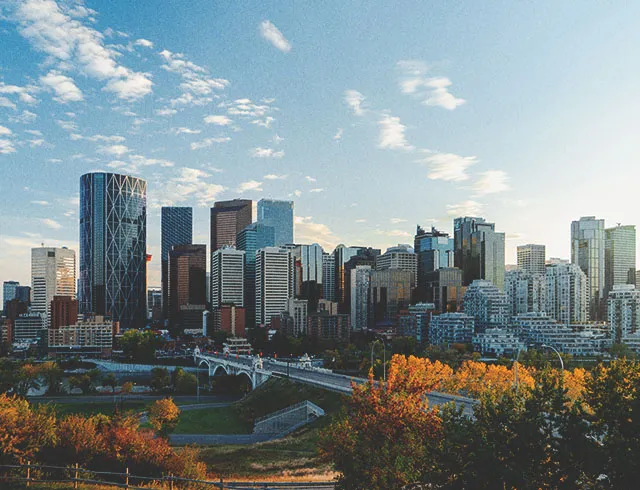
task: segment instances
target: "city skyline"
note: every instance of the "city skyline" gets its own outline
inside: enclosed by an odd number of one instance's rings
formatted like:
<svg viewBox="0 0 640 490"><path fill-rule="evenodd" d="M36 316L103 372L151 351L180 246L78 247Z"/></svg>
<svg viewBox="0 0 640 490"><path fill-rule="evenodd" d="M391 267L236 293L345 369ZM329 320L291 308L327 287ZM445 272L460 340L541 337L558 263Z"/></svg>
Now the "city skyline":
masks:
<svg viewBox="0 0 640 490"><path fill-rule="evenodd" d="M160 285L160 205L194 206L194 243L208 243L209 209L217 200L269 198L296 201L296 243L318 243L330 252L336 244L382 248L412 242L415 223L453 234L452 219L460 215L482 216L506 234L506 263L515 264L515 246L528 243L545 244L548 257L570 258L570 222L591 214L607 223L638 224L630 199L634 178L618 178L636 158L634 84L617 80L623 58L604 56L596 69L591 57L626 50L640 42L628 8L577 3L497 6L455 8L419 6L400 13L384 5L363 13L356 5L301 6L296 16L267 3L251 11L235 5L217 11L201 0L175 11L169 6L158 12L145 5L111 10L106 2L70 3L30 0L3 5L0 36L9 49L0 53L0 160L8 183L0 198L1 279L29 284L29 252L41 243L53 247L67 246L78 252L78 178L92 169L128 173L148 180L149 285ZM600 26L615 25L616 37L598 34ZM82 47L97 47L93 58L79 56ZM471 27L488 24L501 38ZM330 37L316 28L332 21ZM52 27L70 35L66 41L56 38ZM513 18L527 19L525 26L513 26ZM557 48L552 53L544 39L552 39ZM375 29L382 17L390 29ZM332 55L349 45L341 60ZM536 104L523 104L523 92ZM39 17L37 11L60 14Z"/></svg>

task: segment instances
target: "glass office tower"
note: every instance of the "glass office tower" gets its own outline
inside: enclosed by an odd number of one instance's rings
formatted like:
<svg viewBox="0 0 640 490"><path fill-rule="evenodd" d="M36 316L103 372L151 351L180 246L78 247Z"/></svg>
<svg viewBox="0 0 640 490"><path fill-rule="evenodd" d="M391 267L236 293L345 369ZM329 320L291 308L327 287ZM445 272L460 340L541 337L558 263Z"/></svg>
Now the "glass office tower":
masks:
<svg viewBox="0 0 640 490"><path fill-rule="evenodd" d="M81 313L88 314L106 315L119 322L122 329L144 327L146 320L146 181L130 176L111 173L96 172L83 175L80 180L80 283Z"/></svg>
<svg viewBox="0 0 640 490"><path fill-rule="evenodd" d="M599 321L604 319L605 289L605 224L604 219L598 219L589 215L571 223L571 263L578 265L587 276L589 291L589 313L591 321Z"/></svg>
<svg viewBox="0 0 640 490"><path fill-rule="evenodd" d="M191 207L162 207L161 212L161 260L162 304L163 318L168 318L168 296L169 292L168 279L168 268L169 254L173 246L192 244L193 236L193 211Z"/></svg>
<svg viewBox="0 0 640 490"><path fill-rule="evenodd" d="M257 222L265 226L273 227L275 231L275 246L281 246L294 243L293 230L293 213L294 205L293 201L286 201L266 199L262 199L258 202L257 209Z"/></svg>
<svg viewBox="0 0 640 490"><path fill-rule="evenodd" d="M636 258L636 232L635 225L617 225L619 226L605 229L605 299L615 286L631 284L635 284Z"/></svg>

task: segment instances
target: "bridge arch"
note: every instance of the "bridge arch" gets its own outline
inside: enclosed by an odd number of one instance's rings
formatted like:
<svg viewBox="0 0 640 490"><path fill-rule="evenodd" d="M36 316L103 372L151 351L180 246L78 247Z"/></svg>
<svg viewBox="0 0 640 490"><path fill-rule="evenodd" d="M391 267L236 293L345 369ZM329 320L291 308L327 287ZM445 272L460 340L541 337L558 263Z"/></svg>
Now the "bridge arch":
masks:
<svg viewBox="0 0 640 490"><path fill-rule="evenodd" d="M229 369L223 364L213 365L212 367L211 376L229 375Z"/></svg>

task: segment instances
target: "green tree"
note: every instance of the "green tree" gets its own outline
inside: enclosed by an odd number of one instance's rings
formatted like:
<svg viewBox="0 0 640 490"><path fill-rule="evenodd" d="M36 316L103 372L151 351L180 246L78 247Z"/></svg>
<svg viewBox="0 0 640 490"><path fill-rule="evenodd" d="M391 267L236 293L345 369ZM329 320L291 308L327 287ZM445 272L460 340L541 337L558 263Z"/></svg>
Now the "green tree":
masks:
<svg viewBox="0 0 640 490"><path fill-rule="evenodd" d="M168 433L174 430L178 422L180 411L171 398L165 398L154 402L149 409L149 421L152 427L160 434L165 437L169 434Z"/></svg>
<svg viewBox="0 0 640 490"><path fill-rule="evenodd" d="M39 369L42 376L47 387L47 395L55 395L60 393L63 373L63 370L55 362L49 361L42 364Z"/></svg>
<svg viewBox="0 0 640 490"><path fill-rule="evenodd" d="M116 378L115 374L111 373L107 373L109 374L104 375L102 379L102 382L104 386L109 386L111 389L112 393L114 393L115 389L118 384L117 378Z"/></svg>
<svg viewBox="0 0 640 490"><path fill-rule="evenodd" d="M151 372L151 378L150 385L153 390L159 393L164 392L170 389L171 381L171 377L168 372L167 368L153 368Z"/></svg>
<svg viewBox="0 0 640 490"><path fill-rule="evenodd" d="M146 363L152 363L155 359L155 354L156 350L161 344L161 339L154 332L150 331L129 330L125 332L120 340L120 344L127 359L135 362Z"/></svg>
<svg viewBox="0 0 640 490"><path fill-rule="evenodd" d="M179 394L186 395L196 394L197 386L197 381L196 376L190 373L185 372L182 368L175 368L173 375L173 383L175 391Z"/></svg>
<svg viewBox="0 0 640 490"><path fill-rule="evenodd" d="M41 385L39 380L40 376L40 370L34 364L27 363L19 367L16 373L14 389L16 394L22 396L26 396L30 389L36 390L40 389Z"/></svg>
<svg viewBox="0 0 640 490"><path fill-rule="evenodd" d="M91 390L91 386L92 382L91 377L87 374L80 374L69 377L68 381L72 389L77 388L81 389L84 395L88 394Z"/></svg>

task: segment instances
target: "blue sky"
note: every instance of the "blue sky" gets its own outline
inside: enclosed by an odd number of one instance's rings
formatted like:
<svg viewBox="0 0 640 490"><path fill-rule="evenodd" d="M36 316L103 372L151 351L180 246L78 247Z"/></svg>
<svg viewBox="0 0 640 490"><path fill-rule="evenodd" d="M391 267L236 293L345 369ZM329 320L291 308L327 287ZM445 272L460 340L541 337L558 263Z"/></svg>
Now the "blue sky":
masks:
<svg viewBox="0 0 640 490"><path fill-rule="evenodd" d="M507 263L515 262L516 244L546 243L549 256L569 257L570 221L589 214L607 219L607 225L637 223L637 205L640 102L636 94L640 76L639 4L588 1L492 2L268 2L165 1L161 2L26 0L0 2L0 278L29 284L31 245L78 246L77 204L79 175L92 170L128 172L148 179L148 248L159 257L159 206L166 204L193 205L196 242L208 243L208 209L216 199L273 197L295 200L297 242L317 242L329 249L339 243L382 247L411 242L416 223L451 231L453 217L466 214L485 216L507 235ZM159 263L152 261L149 284L159 284Z"/></svg>

